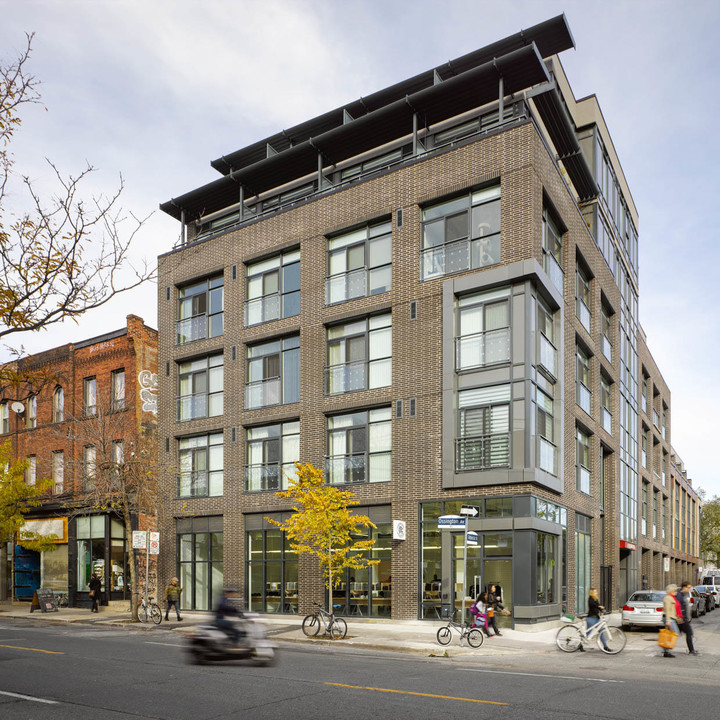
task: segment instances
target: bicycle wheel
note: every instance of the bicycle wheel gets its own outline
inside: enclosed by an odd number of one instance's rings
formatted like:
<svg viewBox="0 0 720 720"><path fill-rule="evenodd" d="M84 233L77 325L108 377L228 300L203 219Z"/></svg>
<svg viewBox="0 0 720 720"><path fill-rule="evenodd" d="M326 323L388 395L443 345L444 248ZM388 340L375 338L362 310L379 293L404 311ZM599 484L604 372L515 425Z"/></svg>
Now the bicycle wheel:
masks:
<svg viewBox="0 0 720 720"><path fill-rule="evenodd" d="M577 651L582 645L582 638L579 629L573 625L566 625L560 628L556 636L556 643L559 649L565 652L570 653Z"/></svg>
<svg viewBox="0 0 720 720"><path fill-rule="evenodd" d="M145 605L141 601L138 605L138 619L143 623L147 622L147 610Z"/></svg>
<svg viewBox="0 0 720 720"><path fill-rule="evenodd" d="M452 636L452 629L448 626L440 628L437 632L437 639L438 643L442 645L446 645L450 643Z"/></svg>
<svg viewBox="0 0 720 720"><path fill-rule="evenodd" d="M617 654L623 650L626 644L626 638L625 634L620 628L614 627L607 627L598 634L597 643L599 648L604 652L612 655Z"/></svg>
<svg viewBox="0 0 720 720"><path fill-rule="evenodd" d="M320 628L320 620L316 614L312 614L305 617L302 623L302 630L305 635L309 637L317 636Z"/></svg>
<svg viewBox="0 0 720 720"><path fill-rule="evenodd" d="M476 648L481 647L484 641L484 635L478 628L473 628L468 631L466 637L468 643L471 647Z"/></svg>
<svg viewBox="0 0 720 720"><path fill-rule="evenodd" d="M329 634L332 639L342 639L346 637L347 631L347 625L346 621L342 618L334 618L331 622L328 630Z"/></svg>
<svg viewBox="0 0 720 720"><path fill-rule="evenodd" d="M156 603L152 603L150 607L151 607L150 615L152 620L154 624L159 625L162 620L162 612L160 607Z"/></svg>

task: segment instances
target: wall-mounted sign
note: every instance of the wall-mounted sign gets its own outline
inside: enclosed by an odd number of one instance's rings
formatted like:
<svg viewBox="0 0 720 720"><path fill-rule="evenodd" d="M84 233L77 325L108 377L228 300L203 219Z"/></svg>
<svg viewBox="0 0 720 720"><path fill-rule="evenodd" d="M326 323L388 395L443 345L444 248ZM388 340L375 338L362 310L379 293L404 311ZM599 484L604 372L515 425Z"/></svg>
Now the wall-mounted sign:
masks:
<svg viewBox="0 0 720 720"><path fill-rule="evenodd" d="M407 530L406 521L398 520L393 520L393 539L398 540L406 540Z"/></svg>
<svg viewBox="0 0 720 720"><path fill-rule="evenodd" d="M19 532L19 540L27 539L29 533L34 533L42 537L56 536L50 541L56 543L67 543L68 539L68 517L59 517L57 518L33 519L26 520Z"/></svg>

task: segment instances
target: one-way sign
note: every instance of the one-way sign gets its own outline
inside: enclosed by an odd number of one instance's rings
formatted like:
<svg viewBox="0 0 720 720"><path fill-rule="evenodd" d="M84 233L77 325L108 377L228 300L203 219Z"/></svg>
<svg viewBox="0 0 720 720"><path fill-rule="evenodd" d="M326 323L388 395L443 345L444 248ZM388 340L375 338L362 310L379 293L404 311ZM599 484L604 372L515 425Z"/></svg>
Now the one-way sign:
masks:
<svg viewBox="0 0 720 720"><path fill-rule="evenodd" d="M469 516L474 517L480 514L480 510L478 506L462 505L460 510L460 514Z"/></svg>

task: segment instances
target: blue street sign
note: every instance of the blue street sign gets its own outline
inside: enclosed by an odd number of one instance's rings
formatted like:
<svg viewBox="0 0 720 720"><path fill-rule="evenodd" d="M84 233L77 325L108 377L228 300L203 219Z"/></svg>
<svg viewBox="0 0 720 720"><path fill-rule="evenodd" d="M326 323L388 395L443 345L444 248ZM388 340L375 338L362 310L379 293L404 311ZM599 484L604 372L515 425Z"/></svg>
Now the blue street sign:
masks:
<svg viewBox="0 0 720 720"><path fill-rule="evenodd" d="M438 516L438 529L465 529L466 517L455 515Z"/></svg>
<svg viewBox="0 0 720 720"><path fill-rule="evenodd" d="M468 531L466 536L467 540L467 545L477 545L479 541L478 535L477 533L472 531Z"/></svg>

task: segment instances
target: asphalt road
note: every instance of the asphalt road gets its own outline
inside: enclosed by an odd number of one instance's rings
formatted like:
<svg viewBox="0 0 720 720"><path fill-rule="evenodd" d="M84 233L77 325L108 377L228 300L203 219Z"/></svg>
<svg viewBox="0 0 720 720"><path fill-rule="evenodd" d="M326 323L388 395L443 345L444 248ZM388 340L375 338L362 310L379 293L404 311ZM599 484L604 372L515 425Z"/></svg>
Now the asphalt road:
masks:
<svg viewBox="0 0 720 720"><path fill-rule="evenodd" d="M718 705L717 681L720 674L720 614L718 610L695 624L702 657L687 656L681 644L675 659L660 658L653 633L633 632L625 652L612 658L596 650L568 655L553 649L530 655L447 658L298 645L282 646L279 665L263 669L240 662L203 666L187 665L179 633L161 629L152 633L81 626L62 627L24 621L0 622L0 718L7 720L158 718L173 720L218 720L248 718L293 720L318 719L366 720L371 716L420 719L425 717L560 720L579 718L634 718L673 719ZM438 646L428 652L442 652Z"/></svg>

